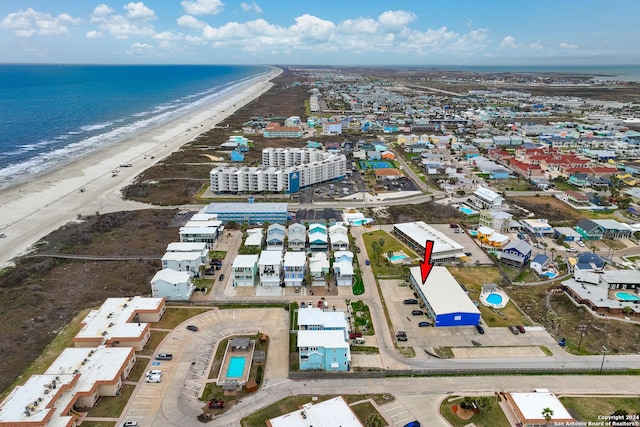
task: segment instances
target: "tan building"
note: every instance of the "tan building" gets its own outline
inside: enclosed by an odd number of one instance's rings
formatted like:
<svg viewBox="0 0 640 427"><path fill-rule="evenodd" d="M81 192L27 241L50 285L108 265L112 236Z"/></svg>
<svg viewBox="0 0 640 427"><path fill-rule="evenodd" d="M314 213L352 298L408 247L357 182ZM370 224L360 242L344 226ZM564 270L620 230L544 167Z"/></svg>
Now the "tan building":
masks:
<svg viewBox="0 0 640 427"><path fill-rule="evenodd" d="M73 339L75 347L97 347L101 345L116 347L133 347L137 352L142 350L150 337L150 326L148 322L157 322L163 317L165 310L165 298L146 298L137 296L126 298L108 298L99 309L91 311L81 323L82 328Z"/></svg>

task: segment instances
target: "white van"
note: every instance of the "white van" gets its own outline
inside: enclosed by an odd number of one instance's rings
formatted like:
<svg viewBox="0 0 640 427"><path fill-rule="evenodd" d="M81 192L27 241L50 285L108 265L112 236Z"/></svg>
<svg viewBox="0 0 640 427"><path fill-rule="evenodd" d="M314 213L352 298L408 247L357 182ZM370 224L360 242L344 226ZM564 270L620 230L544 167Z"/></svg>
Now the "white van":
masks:
<svg viewBox="0 0 640 427"><path fill-rule="evenodd" d="M366 344L365 343L365 338L363 337L358 337L354 339L354 343L360 345Z"/></svg>
<svg viewBox="0 0 640 427"><path fill-rule="evenodd" d="M146 382L149 383L160 383L162 379L162 376L160 375L150 375L146 376Z"/></svg>

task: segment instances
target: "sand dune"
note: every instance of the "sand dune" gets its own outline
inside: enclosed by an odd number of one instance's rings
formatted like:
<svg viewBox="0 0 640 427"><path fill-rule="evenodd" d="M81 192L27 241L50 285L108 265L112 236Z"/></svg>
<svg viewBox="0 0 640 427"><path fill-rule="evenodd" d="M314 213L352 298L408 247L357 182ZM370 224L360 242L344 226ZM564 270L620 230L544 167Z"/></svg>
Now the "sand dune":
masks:
<svg viewBox="0 0 640 427"><path fill-rule="evenodd" d="M0 232L7 236L0 239L0 266L7 266L14 257L25 254L34 243L54 230L82 215L148 208L146 204L122 200L120 190L146 169L164 158L201 134L207 131L240 108L265 92L273 85L269 81L281 73L281 69L274 69L271 73L259 77L248 82L223 100L206 106L187 115L145 132L124 142L90 154L63 168L38 177L24 185L0 191Z"/></svg>

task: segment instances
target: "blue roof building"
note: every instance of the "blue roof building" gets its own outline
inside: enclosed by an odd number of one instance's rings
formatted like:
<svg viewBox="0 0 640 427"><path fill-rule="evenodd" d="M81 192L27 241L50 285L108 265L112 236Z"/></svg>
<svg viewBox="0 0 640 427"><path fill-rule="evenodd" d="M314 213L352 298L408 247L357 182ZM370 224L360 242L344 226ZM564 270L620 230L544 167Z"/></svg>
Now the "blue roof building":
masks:
<svg viewBox="0 0 640 427"><path fill-rule="evenodd" d="M260 222L278 223L283 224L287 222L288 216L288 203L228 203L214 202L205 207L203 213L212 214L216 214L219 221L226 223L232 221L242 223L254 224Z"/></svg>

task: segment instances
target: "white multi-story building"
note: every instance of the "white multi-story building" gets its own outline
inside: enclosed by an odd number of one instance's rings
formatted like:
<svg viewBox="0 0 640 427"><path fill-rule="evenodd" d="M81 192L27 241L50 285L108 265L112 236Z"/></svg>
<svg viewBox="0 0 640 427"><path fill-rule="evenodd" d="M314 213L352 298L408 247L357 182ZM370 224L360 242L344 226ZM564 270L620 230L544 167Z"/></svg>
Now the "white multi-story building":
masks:
<svg viewBox="0 0 640 427"><path fill-rule="evenodd" d="M284 280L285 286L302 286L306 270L306 254L303 252L286 252L284 258Z"/></svg>
<svg viewBox="0 0 640 427"><path fill-rule="evenodd" d="M268 287L280 286L282 282L282 253L279 251L268 251L264 250L259 257L258 266L261 286Z"/></svg>
<svg viewBox="0 0 640 427"><path fill-rule="evenodd" d="M327 181L344 177L347 173L347 161L345 156L341 154L337 155L314 149L284 149L264 148L263 153L263 167L218 167L211 170L210 175L211 191L215 193L235 192L277 192L294 193L305 187Z"/></svg>
<svg viewBox="0 0 640 427"><path fill-rule="evenodd" d="M320 150L312 148L278 148L268 147L263 149L262 154L262 165L266 167L288 167L321 161L331 157L330 153Z"/></svg>

